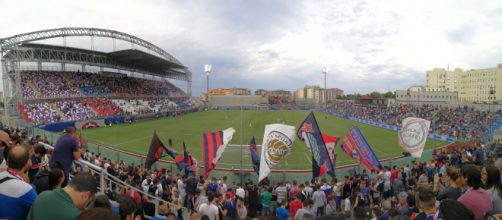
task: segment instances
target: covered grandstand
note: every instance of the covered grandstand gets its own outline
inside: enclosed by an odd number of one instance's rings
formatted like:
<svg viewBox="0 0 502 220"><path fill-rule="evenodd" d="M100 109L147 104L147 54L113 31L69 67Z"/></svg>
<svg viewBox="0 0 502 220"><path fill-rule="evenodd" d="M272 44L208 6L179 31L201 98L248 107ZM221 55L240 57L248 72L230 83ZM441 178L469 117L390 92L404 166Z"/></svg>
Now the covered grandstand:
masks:
<svg viewBox="0 0 502 220"><path fill-rule="evenodd" d="M22 127L68 121L78 121L116 116L128 117L143 114L171 113L197 107L197 102L191 99L191 89L192 73L176 58L156 45L134 36L113 30L77 27L52 29L20 34L0 39L0 54L1 58L5 109L2 120L5 125L12 127ZM66 39L70 37L89 37L91 41L90 50L67 46ZM114 50L109 52L95 50L94 43L95 37L112 39ZM56 38L63 38L63 46L43 44L37 42ZM131 48L119 50L115 50L115 40L130 43ZM168 80L179 80L187 83L186 93ZM27 66L26 63L36 63L36 66ZM79 67L75 69L68 68L70 65Z"/></svg>

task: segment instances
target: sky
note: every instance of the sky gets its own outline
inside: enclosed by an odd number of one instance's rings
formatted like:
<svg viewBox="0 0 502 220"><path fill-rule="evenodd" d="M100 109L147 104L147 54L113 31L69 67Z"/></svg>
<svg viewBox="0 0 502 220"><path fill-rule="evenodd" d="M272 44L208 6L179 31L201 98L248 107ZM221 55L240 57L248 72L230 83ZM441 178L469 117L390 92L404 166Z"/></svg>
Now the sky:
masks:
<svg viewBox="0 0 502 220"><path fill-rule="evenodd" d="M164 49L174 56L193 72L193 95L199 95L206 91L206 78L203 64L211 64L210 88L241 87L252 89L281 89L293 91L306 85L324 85L324 77L321 72L323 66L327 67L327 88L342 88L346 94L376 91L384 92L407 88L412 85L425 85L425 71L435 68L459 68L468 69L492 67L502 62L502 4L498 1L415 1L325 0L307 1L285 0L213 0L199 1L133 0L39 1L16 0L1 2L2 14L0 18L0 38L27 32L59 27L89 27L110 29L123 32L139 37ZM90 38L67 39L67 46L90 48ZM95 39L95 50L110 51L112 42L108 39ZM130 43L117 44L117 48L130 49ZM62 39L55 39L46 43L62 44ZM187 85L176 82L183 90Z"/></svg>

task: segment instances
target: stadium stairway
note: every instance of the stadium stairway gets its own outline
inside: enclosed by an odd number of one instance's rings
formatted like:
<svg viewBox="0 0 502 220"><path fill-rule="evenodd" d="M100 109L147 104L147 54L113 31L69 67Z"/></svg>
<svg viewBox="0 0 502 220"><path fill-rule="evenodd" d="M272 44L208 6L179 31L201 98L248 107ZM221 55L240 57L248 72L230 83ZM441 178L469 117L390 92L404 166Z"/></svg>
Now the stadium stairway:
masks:
<svg viewBox="0 0 502 220"><path fill-rule="evenodd" d="M79 87L73 83L73 81L67 78L66 74L63 74L61 75L66 82L76 88L78 88L75 90L79 93L78 97L86 97L85 93L83 93Z"/></svg>
<svg viewBox="0 0 502 220"><path fill-rule="evenodd" d="M50 103L51 108L55 109L58 114L62 120L67 121L68 119L60 109L56 106L55 107L55 103L53 102Z"/></svg>
<svg viewBox="0 0 502 220"><path fill-rule="evenodd" d="M40 92L32 82L31 80L27 80L27 82L30 88L34 91L36 98L41 98L42 96Z"/></svg>
<svg viewBox="0 0 502 220"><path fill-rule="evenodd" d="M91 107L90 109L92 110L95 115L100 116L101 116L96 109L96 106L92 104L93 103L89 100L91 99L86 98L85 101L87 105ZM79 88L78 91L82 93Z"/></svg>

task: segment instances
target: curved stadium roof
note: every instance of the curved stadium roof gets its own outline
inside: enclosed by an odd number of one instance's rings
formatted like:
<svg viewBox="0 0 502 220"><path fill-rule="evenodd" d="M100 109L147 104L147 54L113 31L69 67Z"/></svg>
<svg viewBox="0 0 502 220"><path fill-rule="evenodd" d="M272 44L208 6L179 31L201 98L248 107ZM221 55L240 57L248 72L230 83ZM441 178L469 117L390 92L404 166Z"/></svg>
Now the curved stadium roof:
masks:
<svg viewBox="0 0 502 220"><path fill-rule="evenodd" d="M1 54L3 59L11 59L19 61L34 62L54 62L89 65L112 68L152 75L187 81L191 81L191 73L186 66L185 66L173 56L162 49L149 42L128 34L112 30L91 28L59 28L26 33L0 39ZM129 49L116 51L108 53L71 47L30 43L41 40L68 36L93 36L117 39L129 42L147 49L155 54L145 52L135 49Z"/></svg>

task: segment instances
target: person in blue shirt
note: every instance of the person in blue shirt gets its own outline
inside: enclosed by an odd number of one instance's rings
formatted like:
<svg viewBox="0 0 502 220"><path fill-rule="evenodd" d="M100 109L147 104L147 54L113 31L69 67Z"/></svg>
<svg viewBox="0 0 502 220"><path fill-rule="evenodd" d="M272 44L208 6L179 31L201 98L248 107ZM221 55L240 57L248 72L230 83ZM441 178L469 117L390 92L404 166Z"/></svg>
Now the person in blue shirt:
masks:
<svg viewBox="0 0 502 220"><path fill-rule="evenodd" d="M282 201L282 202L281 206L276 209L276 213L279 220L287 220L290 216L289 210L286 208L287 202L286 200Z"/></svg>
<svg viewBox="0 0 502 220"><path fill-rule="evenodd" d="M236 209L236 202L231 198L229 194L225 194L225 201L223 205L227 210L227 217L231 219L232 220L237 220Z"/></svg>
<svg viewBox="0 0 502 220"><path fill-rule="evenodd" d="M31 166L31 162L28 149L22 146L15 146L9 150L7 158L8 169L0 173L0 219L26 219L28 213L37 196L36 192L32 186L27 183L28 179L27 172Z"/></svg>
<svg viewBox="0 0 502 220"><path fill-rule="evenodd" d="M69 127L66 134L60 136L55 145L55 146L50 163L51 164L58 162L64 167L65 180L63 184L63 188L68 183L69 175L71 171L71 167L73 160L77 160L81 157L81 153L77 143L77 131L75 127Z"/></svg>

